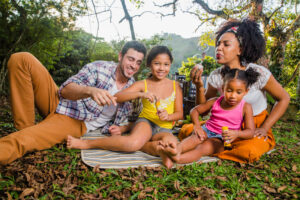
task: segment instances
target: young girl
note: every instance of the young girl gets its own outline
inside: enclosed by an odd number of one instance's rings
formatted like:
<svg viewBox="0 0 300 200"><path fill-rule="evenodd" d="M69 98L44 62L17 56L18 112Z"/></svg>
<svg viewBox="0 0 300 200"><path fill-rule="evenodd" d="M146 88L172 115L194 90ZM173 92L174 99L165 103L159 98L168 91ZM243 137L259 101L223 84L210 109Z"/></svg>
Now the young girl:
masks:
<svg viewBox="0 0 300 200"><path fill-rule="evenodd" d="M231 69L228 67L224 67L221 73L223 77L224 81L223 89L224 95L218 98L212 98L205 103L197 106L191 110L191 116L194 126L194 130L193 134L181 142L178 147L178 154L171 159L178 163L188 163L199 160L203 156L208 156L223 151L224 147L223 141L230 143L238 139L248 139L253 137L255 128L253 118L253 113L251 105L247 103L242 98L247 94L249 86L256 82L259 75L260 74L250 67L247 71L236 69ZM199 124L199 114L203 114L211 109L211 115L209 120L201 127ZM222 134L222 126L227 126L229 130ZM244 128L241 130L242 123L244 123Z"/></svg>
<svg viewBox="0 0 300 200"><path fill-rule="evenodd" d="M149 52L146 63L151 69L151 76L144 80L136 82L129 87L115 94L116 100L119 103L139 98L142 98L143 109L130 134L123 136L119 135L93 140L83 140L74 138L69 135L67 143L68 148L88 149L93 148L98 148L116 151L122 151L131 152L141 150L152 155L160 155L162 158L165 165L168 161L166 156L161 152L161 145L166 146L166 141L172 146L177 146L178 140L172 133L173 122L183 118L182 97L182 91L179 85L179 83L169 79L167 77L169 73L173 59L170 50L165 46L155 46Z"/></svg>

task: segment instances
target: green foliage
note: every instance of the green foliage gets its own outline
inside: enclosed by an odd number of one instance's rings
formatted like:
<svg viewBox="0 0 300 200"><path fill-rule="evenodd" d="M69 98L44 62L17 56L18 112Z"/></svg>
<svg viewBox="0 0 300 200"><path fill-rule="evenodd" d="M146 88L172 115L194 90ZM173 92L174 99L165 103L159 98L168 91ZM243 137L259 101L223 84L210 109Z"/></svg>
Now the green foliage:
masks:
<svg viewBox="0 0 300 200"><path fill-rule="evenodd" d="M75 74L81 69L84 64L90 63L90 51L92 47L93 41L92 42L93 37L92 35L84 32L80 30L76 31L70 31L64 33L65 36L63 41L58 41L59 45L61 49L58 55L51 58L54 60L53 66L49 69L49 65L46 65L50 72L53 78L58 85L62 84L66 79Z"/></svg>
<svg viewBox="0 0 300 200"><path fill-rule="evenodd" d="M297 72L296 70L298 65L300 65L300 37L300 29L298 29L298 30L294 32L293 36L287 45L285 51L285 55L286 59L284 61L284 73L281 74L281 79L283 80L283 84L286 86L285 88L288 92L290 96L293 101L297 99L297 84L299 77L299 68Z"/></svg>
<svg viewBox="0 0 300 200"><path fill-rule="evenodd" d="M0 1L0 11L1 15L0 22L0 42L1 46L0 51L0 72L5 72L0 74L0 89L2 93L3 83L5 79L6 64L11 54L15 52L28 51L32 53L49 69L53 69L57 59L59 60L68 47L64 46L64 42L67 37L67 32L74 29L74 23L77 17L78 16L84 14L86 10L84 0L58 1L54 0L36 1L28 0L24 0L20 1Z"/></svg>
<svg viewBox="0 0 300 200"><path fill-rule="evenodd" d="M185 75L186 77L186 81L189 81L190 79L190 72L193 67L198 63L202 63L203 67L203 75L209 75L212 71L220 66L218 63L216 63L215 59L209 56L205 56L203 60L201 58L195 57L191 57L187 58L187 62L182 61L182 65L178 70L178 71L180 75Z"/></svg>

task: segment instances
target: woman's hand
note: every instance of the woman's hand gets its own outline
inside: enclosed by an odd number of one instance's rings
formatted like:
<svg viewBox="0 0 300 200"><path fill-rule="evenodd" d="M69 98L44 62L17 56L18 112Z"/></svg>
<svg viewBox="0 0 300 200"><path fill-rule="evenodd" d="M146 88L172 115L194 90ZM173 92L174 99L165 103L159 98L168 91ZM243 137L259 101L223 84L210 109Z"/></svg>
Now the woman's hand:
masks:
<svg viewBox="0 0 300 200"><path fill-rule="evenodd" d="M264 138L264 141L266 141L268 137L268 133L266 129L262 128L256 128L254 133L254 137L263 138Z"/></svg>
<svg viewBox="0 0 300 200"><path fill-rule="evenodd" d="M169 121L169 115L167 111L163 109L161 109L157 111L158 117L161 119L159 120L165 121Z"/></svg>
<svg viewBox="0 0 300 200"><path fill-rule="evenodd" d="M228 131L224 131L222 135L223 141L226 141L227 143L231 143L239 137L239 136L240 131L238 130L226 130Z"/></svg>
<svg viewBox="0 0 300 200"><path fill-rule="evenodd" d="M203 68L199 68L198 65L195 65L191 71L190 74L191 79L194 84L198 87L202 87L204 86L201 76L202 76Z"/></svg>
<svg viewBox="0 0 300 200"><path fill-rule="evenodd" d="M200 141L203 141L207 139L207 135L203 130L200 125L194 125L194 134L197 135Z"/></svg>

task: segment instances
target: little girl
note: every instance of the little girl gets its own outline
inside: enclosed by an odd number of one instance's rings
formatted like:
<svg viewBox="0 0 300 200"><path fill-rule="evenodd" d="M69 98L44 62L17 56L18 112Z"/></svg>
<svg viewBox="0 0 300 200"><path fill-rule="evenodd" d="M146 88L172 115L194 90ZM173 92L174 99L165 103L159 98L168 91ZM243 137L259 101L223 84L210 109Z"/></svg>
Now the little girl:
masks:
<svg viewBox="0 0 300 200"><path fill-rule="evenodd" d="M136 82L129 87L115 94L116 100L119 103L139 98L142 98L143 109L130 134L123 136L119 135L93 140L83 140L74 138L70 136L68 137L67 144L68 148L88 149L93 148L99 148L108 150L132 152L134 151L141 150L152 155L161 156L166 166L167 158L162 152L161 147L170 145L172 146L177 146L178 140L172 133L173 122L178 120L183 119L182 96L182 91L179 85L179 83L169 79L167 77L169 73L173 59L170 50L165 46L155 46L150 51L147 57L146 63L151 69L151 76L144 80ZM173 151L177 152L176 147ZM168 145L166 145L166 141L168 141Z"/></svg>
<svg viewBox="0 0 300 200"><path fill-rule="evenodd" d="M255 128L253 118L253 113L251 105L247 103L242 98L247 94L249 86L256 82L259 75L252 67L246 70L232 69L227 67L223 68L221 73L224 80L223 90L224 94L223 96L210 99L206 103L198 105L191 110L191 116L194 126L194 132L180 143L177 148L178 151L176 156L171 157L172 160L178 163L188 163L199 160L203 156L208 156L223 151L224 149L223 141L230 143L237 139L248 139L253 137ZM211 109L211 115L209 120L201 127L199 123L199 114L203 114ZM222 126L227 126L229 130L222 134ZM168 156L169 152L168 148L163 148L163 152ZM241 131L242 124L243 123L244 127Z"/></svg>

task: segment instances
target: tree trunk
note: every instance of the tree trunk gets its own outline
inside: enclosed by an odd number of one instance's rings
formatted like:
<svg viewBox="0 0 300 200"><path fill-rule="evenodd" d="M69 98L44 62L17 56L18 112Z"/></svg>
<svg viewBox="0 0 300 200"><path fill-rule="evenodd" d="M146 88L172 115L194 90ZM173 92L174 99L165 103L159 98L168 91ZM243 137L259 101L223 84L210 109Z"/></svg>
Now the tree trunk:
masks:
<svg viewBox="0 0 300 200"><path fill-rule="evenodd" d="M128 22L130 27L131 35L132 40L136 40L134 29L133 22L132 18L129 14L124 0L120 0L122 4L123 9L125 16L125 18Z"/></svg>

